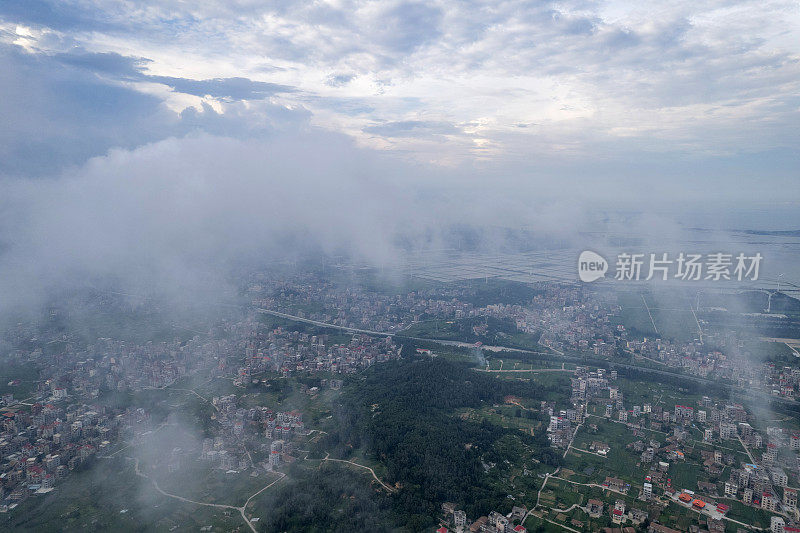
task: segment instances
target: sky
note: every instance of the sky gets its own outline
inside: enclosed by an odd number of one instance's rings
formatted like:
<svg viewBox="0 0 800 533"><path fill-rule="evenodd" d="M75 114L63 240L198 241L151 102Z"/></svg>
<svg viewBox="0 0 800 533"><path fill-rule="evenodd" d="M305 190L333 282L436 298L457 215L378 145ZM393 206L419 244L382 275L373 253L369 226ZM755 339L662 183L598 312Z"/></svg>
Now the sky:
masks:
<svg viewBox="0 0 800 533"><path fill-rule="evenodd" d="M436 228L463 223L530 228L552 234L592 226L591 207L649 211L649 225L662 228L658 213L704 213L704 224L737 225L744 210L768 229L797 229L800 198L800 8L795 1L643 2L409 1L178 1L6 0L0 3L0 216L0 274L26 288L48 278L118 273L129 265L175 276L189 266L288 245L309 236L327 251L345 247L380 261L390 260L400 230L407 240L439 245Z"/></svg>
<svg viewBox="0 0 800 533"><path fill-rule="evenodd" d="M42 175L102 154L115 147L130 148L199 130L237 138L258 136L286 122L298 122L349 136L355 144L427 164L541 176L563 174L588 180L591 169L605 178L616 174L656 184L660 179L717 182L722 185L797 187L800 110L800 7L793 1L713 2L421 2L89 1L7 0L0 5L0 59L5 75L0 83L0 111L5 122L0 170L9 175Z"/></svg>

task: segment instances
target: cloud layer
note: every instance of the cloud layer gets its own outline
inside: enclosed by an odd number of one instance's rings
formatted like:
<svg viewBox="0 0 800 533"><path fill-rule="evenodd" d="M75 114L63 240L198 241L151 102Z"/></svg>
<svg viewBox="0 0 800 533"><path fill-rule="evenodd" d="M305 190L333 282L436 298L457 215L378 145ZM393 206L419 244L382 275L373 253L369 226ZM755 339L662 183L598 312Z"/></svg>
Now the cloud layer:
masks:
<svg viewBox="0 0 800 533"><path fill-rule="evenodd" d="M174 287L220 277L238 258L284 255L302 250L346 251L381 264L395 259L399 244L436 246L454 226L527 227L548 235L571 235L588 224L592 208L653 209L653 202L702 209L712 204L756 207L778 201L791 212L800 203L800 134L800 14L793 2L675 2L645 9L626 2L387 2L332 0L320 2L164 2L8 0L0 8L0 103L0 289L20 297L72 280L123 278L128 286Z"/></svg>
<svg viewBox="0 0 800 533"><path fill-rule="evenodd" d="M90 97L101 97L89 114L95 119L102 106L154 120L140 107L151 98L175 114L190 106L201 111L204 103L222 115L242 102L264 101L309 111L313 124L346 133L365 146L400 151L419 160L451 165L472 161L516 161L542 157L614 159L618 167L650 156L700 160L770 153L784 158L764 172L784 180L788 154L799 141L796 124L800 121L800 13L795 2L674 2L648 10L625 2L416 2L398 1L252 2L175 2L11 1L0 6L0 32L6 66L45 87L73 80L73 88L50 105L69 108ZM183 131L158 125L161 135L134 123L110 142L93 144L103 151L112 145L133 146L135 135L153 141ZM6 170L25 171L24 162L6 163ZM85 158L87 149L73 148Z"/></svg>

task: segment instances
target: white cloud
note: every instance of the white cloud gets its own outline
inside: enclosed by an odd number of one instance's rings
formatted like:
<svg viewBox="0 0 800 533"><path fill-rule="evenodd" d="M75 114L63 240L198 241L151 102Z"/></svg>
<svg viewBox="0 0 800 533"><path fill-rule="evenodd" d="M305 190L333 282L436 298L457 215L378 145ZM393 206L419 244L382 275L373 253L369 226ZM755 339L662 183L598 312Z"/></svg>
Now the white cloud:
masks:
<svg viewBox="0 0 800 533"><path fill-rule="evenodd" d="M181 2L153 2L143 5L78 2L92 17L77 9L88 22L58 29L91 51L108 51L148 58L147 74L200 79L239 77L297 87L299 92L279 99L309 107L319 125L342 129L369 146L404 150L425 160L452 161L484 154L468 147L492 143L497 158L517 148L502 141L507 132L535 135L532 144L546 150L576 143L588 151L594 149L585 140L612 141L620 136L655 151L735 152L769 149L796 137L798 111L795 96L800 90L800 25L786 24L786 18L798 19L798 11L792 2L672 3L646 7L628 2L426 2L340 2L319 3L199 2L188 8ZM480 132L440 138L433 149L425 139L379 139L363 130L378 122L416 121L484 124ZM747 134L765 140L756 145L743 141L728 116L750 117L755 102L770 102L757 110L769 117L746 124ZM352 114L323 101L355 97L371 108L370 112ZM350 82L331 84L330 79L344 71ZM537 123L536 133L519 131L519 124ZM738 108L737 112L719 113L720 108Z"/></svg>

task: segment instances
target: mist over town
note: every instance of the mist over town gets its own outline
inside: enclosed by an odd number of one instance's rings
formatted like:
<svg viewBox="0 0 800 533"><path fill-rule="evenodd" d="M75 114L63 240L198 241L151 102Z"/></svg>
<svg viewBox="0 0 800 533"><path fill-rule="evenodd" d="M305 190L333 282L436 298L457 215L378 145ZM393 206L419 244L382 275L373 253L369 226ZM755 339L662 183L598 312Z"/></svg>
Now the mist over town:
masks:
<svg viewBox="0 0 800 533"><path fill-rule="evenodd" d="M3 531L432 532L800 532L800 267L800 11L796 2L595 2L340 0L305 2L216 1L8 0L0 3L0 321L0 527Z"/></svg>

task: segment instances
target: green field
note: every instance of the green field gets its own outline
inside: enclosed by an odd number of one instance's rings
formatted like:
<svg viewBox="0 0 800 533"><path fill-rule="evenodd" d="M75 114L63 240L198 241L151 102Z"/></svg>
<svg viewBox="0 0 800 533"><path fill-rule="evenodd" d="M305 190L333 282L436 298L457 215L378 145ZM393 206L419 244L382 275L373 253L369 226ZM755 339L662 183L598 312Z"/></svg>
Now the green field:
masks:
<svg viewBox="0 0 800 533"><path fill-rule="evenodd" d="M639 291L619 292L618 297L618 302L622 309L619 320L634 337L659 337L676 341L690 341L699 337L699 328L691 309L693 303L689 294L678 292L656 291Z"/></svg>
<svg viewBox="0 0 800 533"><path fill-rule="evenodd" d="M461 319L447 320L439 319L420 322L411 326L402 332L401 335L412 337L446 340L474 343L479 341L485 344L494 345L500 345L515 348L537 351L550 351L538 344L539 335L521 332L516 326L514 322L509 319L499 319L491 317L472 317Z"/></svg>

